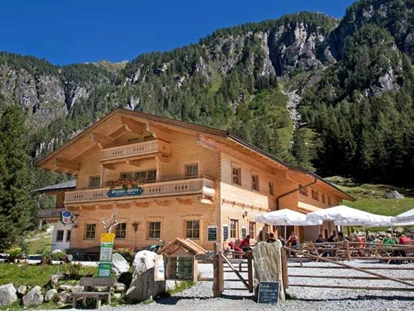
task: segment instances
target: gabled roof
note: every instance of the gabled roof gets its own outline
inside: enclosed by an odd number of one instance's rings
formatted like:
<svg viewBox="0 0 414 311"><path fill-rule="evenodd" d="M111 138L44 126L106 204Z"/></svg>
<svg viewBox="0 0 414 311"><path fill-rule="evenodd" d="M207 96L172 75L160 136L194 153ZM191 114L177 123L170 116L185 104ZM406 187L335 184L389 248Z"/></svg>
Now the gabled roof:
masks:
<svg viewBox="0 0 414 311"><path fill-rule="evenodd" d="M315 179L329 187L340 196L349 200L355 200L355 199L331 183L325 180L321 177L313 173L298 167L292 166L276 158L272 155L247 142L228 131L221 130L206 126L199 125L140 112L118 108L107 115L87 128L81 133L61 147L36 163L39 166L41 166L54 157L58 157L61 152L67 148L75 144L87 135L91 135L95 131L102 125L119 116L138 118L144 119L157 124L173 127L178 132L185 130L203 134L221 142L247 149L278 166L279 169L295 171L295 172L304 176L308 176Z"/></svg>
<svg viewBox="0 0 414 311"><path fill-rule="evenodd" d="M163 255L171 255L178 251L179 249L183 249L186 251L190 252L195 255L202 255L206 254L207 251L203 248L188 238L184 239L177 238L172 241L163 247L158 251L158 254Z"/></svg>

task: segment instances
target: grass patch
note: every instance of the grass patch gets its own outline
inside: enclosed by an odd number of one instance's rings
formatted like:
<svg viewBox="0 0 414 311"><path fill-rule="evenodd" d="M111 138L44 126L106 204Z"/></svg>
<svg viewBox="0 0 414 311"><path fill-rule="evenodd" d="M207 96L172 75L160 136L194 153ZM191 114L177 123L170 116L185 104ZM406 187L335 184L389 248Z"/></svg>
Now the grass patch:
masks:
<svg viewBox="0 0 414 311"><path fill-rule="evenodd" d="M344 200L343 204L348 206L372 213L377 214L389 216L395 216L409 210L413 208L414 204L414 198L407 198L403 199L366 199L358 200L354 202Z"/></svg>
<svg viewBox="0 0 414 311"><path fill-rule="evenodd" d="M58 272L65 273L70 272L72 273L74 282L82 276L89 275L97 276L97 267L76 267L77 271L74 271L73 265L69 264L61 265L41 265L33 266L22 264L0 264L0 285L12 283L16 288L21 285L33 286L38 285L42 287L47 286L50 280L50 276ZM70 283L71 280L64 280L64 283Z"/></svg>
<svg viewBox="0 0 414 311"><path fill-rule="evenodd" d="M196 285L196 282L192 281L181 281L178 283L176 283L176 285L174 289L170 290L167 291L168 294L173 295L177 293L179 293L184 291L187 289L192 287Z"/></svg>

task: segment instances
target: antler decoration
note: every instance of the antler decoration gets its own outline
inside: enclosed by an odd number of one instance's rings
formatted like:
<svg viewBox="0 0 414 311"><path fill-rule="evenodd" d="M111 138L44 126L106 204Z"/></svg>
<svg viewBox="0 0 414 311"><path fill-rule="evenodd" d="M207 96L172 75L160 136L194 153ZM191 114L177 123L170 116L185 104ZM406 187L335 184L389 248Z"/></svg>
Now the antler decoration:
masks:
<svg viewBox="0 0 414 311"><path fill-rule="evenodd" d="M119 223L117 219L117 215L118 211L117 209L112 209L110 219L107 221L103 218L100 219L103 225L106 232L109 233L111 232L112 227L114 227L118 225Z"/></svg>

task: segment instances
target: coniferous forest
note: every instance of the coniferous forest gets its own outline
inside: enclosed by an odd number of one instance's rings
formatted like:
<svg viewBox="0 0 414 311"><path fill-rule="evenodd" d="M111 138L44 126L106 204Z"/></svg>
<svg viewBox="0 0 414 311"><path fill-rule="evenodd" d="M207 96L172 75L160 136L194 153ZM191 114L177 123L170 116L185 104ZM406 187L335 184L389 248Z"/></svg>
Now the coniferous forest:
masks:
<svg viewBox="0 0 414 311"><path fill-rule="evenodd" d="M23 178L27 193L33 193L33 189L57 182L68 177L36 170L34 162L63 144L77 133L114 109L121 107L227 130L292 165L298 165L324 176L343 175L362 182L385 183L409 187L413 185L411 177L414 173L414 0L361 0L348 8L343 18L339 20L317 13L304 12L258 23L254 23L218 30L194 44L167 52L157 52L141 55L130 62L115 64L105 62L56 66L45 60L4 52L0 52L0 222L15 221L15 214L8 206L17 206L26 212L20 221L28 222L37 203L33 201L33 196L21 197L15 187L24 187L19 183ZM0 240L4 228L0 226Z"/></svg>

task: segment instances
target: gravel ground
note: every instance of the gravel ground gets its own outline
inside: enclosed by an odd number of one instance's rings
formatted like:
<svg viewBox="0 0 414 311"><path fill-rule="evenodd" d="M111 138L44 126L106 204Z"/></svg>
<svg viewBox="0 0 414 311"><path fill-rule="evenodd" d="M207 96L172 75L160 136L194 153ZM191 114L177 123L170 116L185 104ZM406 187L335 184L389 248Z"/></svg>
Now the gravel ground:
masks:
<svg viewBox="0 0 414 311"><path fill-rule="evenodd" d="M212 298L212 282L200 282L195 286L170 298L159 300L151 304L122 306L114 308L105 306L101 309L108 310L178 310L182 311L215 310L237 311L244 310L371 310L375 311L384 310L414 310L414 291L403 292L333 289L327 288L315 288L291 287L286 291L294 298L288 300L277 307L254 303L253 296L246 290L234 290L243 288L243 284L239 282L229 282L225 281L225 288L232 288L224 291L223 297L217 298ZM364 280L349 280L302 278L290 278L290 283L313 284L344 285L403 287L410 288L405 285L390 281ZM297 263L289 263L289 274L326 275L336 275L369 276L362 272L337 269L320 269L333 264L309 262L303 266L312 266L317 268L299 268ZM414 270L399 271L395 270L371 270L377 273L393 277L414 277ZM203 277L213 277L212 265L206 264L199 264L199 270ZM363 261L356 261L348 264L359 267L386 266L381 264ZM385 267L409 267L414 268L414 263L401 265L388 265ZM237 278L233 273L225 273L225 278Z"/></svg>

